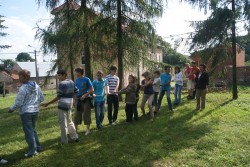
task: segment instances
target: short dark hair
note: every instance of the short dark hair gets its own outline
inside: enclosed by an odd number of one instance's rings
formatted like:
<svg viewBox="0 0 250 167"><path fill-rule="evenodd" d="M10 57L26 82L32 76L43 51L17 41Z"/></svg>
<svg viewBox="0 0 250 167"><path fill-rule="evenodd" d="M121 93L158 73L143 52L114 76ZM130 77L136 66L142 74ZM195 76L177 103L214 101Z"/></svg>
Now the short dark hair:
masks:
<svg viewBox="0 0 250 167"><path fill-rule="evenodd" d="M164 68L165 70L172 67L168 66L165 66Z"/></svg>
<svg viewBox="0 0 250 167"><path fill-rule="evenodd" d="M180 72L181 70L179 66L175 66L175 69L178 69Z"/></svg>
<svg viewBox="0 0 250 167"><path fill-rule="evenodd" d="M81 74L82 76L84 73L84 69L82 68L76 68L75 71L76 72Z"/></svg>
<svg viewBox="0 0 250 167"><path fill-rule="evenodd" d="M202 66L204 69L205 70L206 69L206 65L205 64L201 64L198 66Z"/></svg>
<svg viewBox="0 0 250 167"><path fill-rule="evenodd" d="M117 71L117 66L113 65L111 66L110 67L110 71Z"/></svg>
<svg viewBox="0 0 250 167"><path fill-rule="evenodd" d="M142 76L146 78L148 76L149 76L150 73L147 71L143 73Z"/></svg>
<svg viewBox="0 0 250 167"><path fill-rule="evenodd" d="M59 69L57 72L58 75L62 75L63 77L63 75L67 76L67 71L64 69Z"/></svg>
<svg viewBox="0 0 250 167"><path fill-rule="evenodd" d="M157 70L153 73L159 75L160 75L160 71L158 70Z"/></svg>

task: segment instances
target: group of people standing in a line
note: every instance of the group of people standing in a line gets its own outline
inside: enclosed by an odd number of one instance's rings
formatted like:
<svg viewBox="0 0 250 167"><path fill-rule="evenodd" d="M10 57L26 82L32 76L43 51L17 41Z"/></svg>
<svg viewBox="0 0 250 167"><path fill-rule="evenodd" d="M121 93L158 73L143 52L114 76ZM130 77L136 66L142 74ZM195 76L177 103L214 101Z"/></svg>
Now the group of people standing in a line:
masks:
<svg viewBox="0 0 250 167"><path fill-rule="evenodd" d="M125 99L126 124L138 119L137 103L138 105L140 91L142 90L143 94L140 106L143 116L146 115L145 108L146 101L149 109L150 120L153 121L155 116L159 111L161 107L161 103L164 96L166 94L168 106L170 111L173 112L173 108L170 96L171 88L171 82L175 81L174 94L174 105L179 105L181 102L181 98L183 83L183 76L180 67L176 66L175 71L174 80L170 73L171 67L168 66L164 67L164 72L156 71L152 74L149 72L145 72L141 75L144 77L140 85L137 79L134 75L128 75L128 85L124 88L118 91L119 83L119 78L116 74L117 70L117 66L110 66L110 74L104 77L104 73L100 70L96 72L96 79L92 82L88 77L84 76L84 70L81 68L75 68L75 74L77 78L75 82L67 78L67 71L62 69L57 71L58 78L60 82L58 86L57 96L47 102L41 103L44 101L44 97L40 88L36 83L30 80L30 72L26 70L19 71L19 78L22 85L19 89L14 105L10 107L9 112L12 112L19 107L19 110L26 141L29 147L26 157L30 157L35 155L42 150L35 128L37 118L40 104L45 107L57 101L58 101L58 117L61 133L61 141L64 145L68 143L68 139L67 134L75 142L79 142L77 131L79 126L83 122L86 127L85 135L90 134L91 114L91 108L94 108L95 114L96 125L99 130L103 127L105 104L107 102L108 116L108 121L110 125L115 125L117 122L119 103L118 94L126 94ZM206 66L202 63L198 69L193 62L191 67L186 63L185 75L188 79L187 83L187 87L189 91L189 99L193 98L193 92L196 91L197 109L205 109L205 100L207 87L209 83L209 77L205 70ZM74 103L76 110L74 117L74 122L72 119L72 110Z"/></svg>

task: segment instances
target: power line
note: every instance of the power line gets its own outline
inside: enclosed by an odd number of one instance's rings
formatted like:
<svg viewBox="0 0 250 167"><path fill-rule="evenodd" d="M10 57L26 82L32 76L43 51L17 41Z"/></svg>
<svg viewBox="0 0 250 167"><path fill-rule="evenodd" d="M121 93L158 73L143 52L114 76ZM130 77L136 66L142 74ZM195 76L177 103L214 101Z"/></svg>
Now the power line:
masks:
<svg viewBox="0 0 250 167"><path fill-rule="evenodd" d="M14 54L27 53L34 53L34 51L32 52L26 52L14 53L1 53L0 51L0 54ZM41 51L37 51L37 53L39 52Z"/></svg>
<svg viewBox="0 0 250 167"><path fill-rule="evenodd" d="M186 35L187 34L194 33L195 31L194 32L190 32L179 34L174 35L170 35L166 37L162 37L165 39L166 38L170 38L178 36Z"/></svg>

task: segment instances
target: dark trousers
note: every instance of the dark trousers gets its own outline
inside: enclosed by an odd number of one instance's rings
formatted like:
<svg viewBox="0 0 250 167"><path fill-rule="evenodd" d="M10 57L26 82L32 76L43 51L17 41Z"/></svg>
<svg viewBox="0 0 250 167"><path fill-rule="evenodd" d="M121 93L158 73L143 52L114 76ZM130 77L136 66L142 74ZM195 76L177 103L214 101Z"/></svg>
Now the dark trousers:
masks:
<svg viewBox="0 0 250 167"><path fill-rule="evenodd" d="M108 95L107 96L108 112L108 117L109 123L115 122L117 120L118 112L119 104L118 95L110 94ZM113 116L112 114L113 106L114 108Z"/></svg>
<svg viewBox="0 0 250 167"><path fill-rule="evenodd" d="M138 118L138 113L137 106L139 99L137 99L135 105L134 106L134 110L133 114L134 116L134 120L136 120L137 122Z"/></svg>
<svg viewBox="0 0 250 167"><path fill-rule="evenodd" d="M125 108L126 116L126 122L132 122L133 115L135 110L135 104L126 104Z"/></svg>
<svg viewBox="0 0 250 167"><path fill-rule="evenodd" d="M158 96L159 92L155 92L154 95L154 99L152 105L153 106L157 107Z"/></svg>

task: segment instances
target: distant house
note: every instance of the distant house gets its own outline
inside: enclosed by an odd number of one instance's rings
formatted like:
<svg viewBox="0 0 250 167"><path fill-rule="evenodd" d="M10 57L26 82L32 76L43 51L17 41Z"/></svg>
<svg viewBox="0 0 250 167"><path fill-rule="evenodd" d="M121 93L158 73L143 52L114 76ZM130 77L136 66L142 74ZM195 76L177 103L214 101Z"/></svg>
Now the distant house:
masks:
<svg viewBox="0 0 250 167"><path fill-rule="evenodd" d="M217 74L213 76L214 78L215 79L220 81L222 80L227 82L228 83L232 83L232 68L233 62L231 57L229 57L219 64L214 67L211 66L211 60L210 60L207 62L203 62L201 56L198 54L201 52L195 52L191 54L190 58L194 61L196 61L198 65L202 63L206 64L207 66L207 71L210 71L211 69L215 69L216 73ZM245 64L245 48L241 47L238 43L236 46L237 53L236 51L236 59L237 77L237 81L243 83L250 83L250 79L249 75L250 73L249 71L250 67L246 67ZM229 53L232 52L232 48L230 47L228 47L228 51ZM225 72L224 75L220 75L220 73L223 71ZM226 69L227 70L222 70L226 68Z"/></svg>
<svg viewBox="0 0 250 167"><path fill-rule="evenodd" d="M4 82L6 87L4 88L9 92L15 92L17 87L19 84L19 76L15 74L11 74L6 72L7 71L0 71L0 82Z"/></svg>
<svg viewBox="0 0 250 167"><path fill-rule="evenodd" d="M35 62L18 62L13 66L12 70L12 74L18 74L18 72L24 69L29 70L31 73L31 80L34 81L38 82L41 87L47 89L51 89L56 87L56 74L55 72L49 73L53 67L54 63L55 62L37 62L37 65L38 81L36 81L36 75Z"/></svg>
<svg viewBox="0 0 250 167"><path fill-rule="evenodd" d="M236 67L241 67L245 66L245 48L244 48L237 44L236 47L237 51L236 56ZM209 67L211 62L203 62L201 56L198 54L201 52L195 52L193 53L192 53L190 57L192 60L197 62L197 64L199 64L203 63L207 64L207 67L208 65ZM230 57L226 60L225 60L223 64L220 65L227 66L232 66L233 62L232 63L232 58ZM230 46L228 49L229 52L232 52L232 48ZM211 68L210 66L209 68Z"/></svg>

